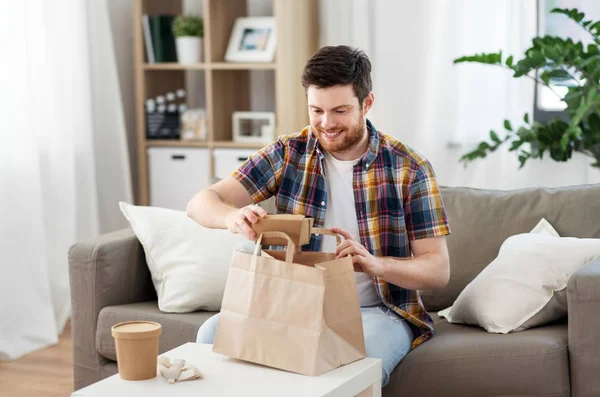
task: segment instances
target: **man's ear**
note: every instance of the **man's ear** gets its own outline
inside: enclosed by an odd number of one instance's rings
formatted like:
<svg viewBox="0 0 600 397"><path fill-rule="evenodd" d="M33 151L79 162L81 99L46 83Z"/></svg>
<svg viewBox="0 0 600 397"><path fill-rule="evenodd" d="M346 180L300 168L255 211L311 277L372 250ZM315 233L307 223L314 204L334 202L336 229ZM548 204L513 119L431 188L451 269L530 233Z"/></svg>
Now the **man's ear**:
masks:
<svg viewBox="0 0 600 397"><path fill-rule="evenodd" d="M374 102L374 95L371 91L367 96L363 102L363 111L366 115L371 108Z"/></svg>

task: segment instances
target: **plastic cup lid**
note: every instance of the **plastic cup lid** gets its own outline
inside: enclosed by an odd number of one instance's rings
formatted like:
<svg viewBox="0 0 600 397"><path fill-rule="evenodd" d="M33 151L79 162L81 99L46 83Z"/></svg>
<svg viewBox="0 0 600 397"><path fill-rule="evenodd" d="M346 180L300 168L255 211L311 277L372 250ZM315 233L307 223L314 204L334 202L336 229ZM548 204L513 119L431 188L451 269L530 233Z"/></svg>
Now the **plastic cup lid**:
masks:
<svg viewBox="0 0 600 397"><path fill-rule="evenodd" d="M112 336L116 338L127 339L144 339L159 336L162 330L162 326L158 323L149 321L129 321L127 322L122 322L114 325L111 329Z"/></svg>

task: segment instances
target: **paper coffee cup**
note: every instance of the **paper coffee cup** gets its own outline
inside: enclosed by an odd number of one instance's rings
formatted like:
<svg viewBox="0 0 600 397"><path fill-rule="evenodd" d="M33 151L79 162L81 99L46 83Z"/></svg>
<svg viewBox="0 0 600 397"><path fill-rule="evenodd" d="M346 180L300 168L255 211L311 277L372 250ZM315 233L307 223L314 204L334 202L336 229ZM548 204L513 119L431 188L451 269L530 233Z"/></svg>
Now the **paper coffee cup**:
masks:
<svg viewBox="0 0 600 397"><path fill-rule="evenodd" d="M147 321L130 321L116 324L111 329L111 333L115 340L118 370L121 378L125 380L142 380L154 378L157 373L157 364L159 337L163 328L159 323Z"/></svg>

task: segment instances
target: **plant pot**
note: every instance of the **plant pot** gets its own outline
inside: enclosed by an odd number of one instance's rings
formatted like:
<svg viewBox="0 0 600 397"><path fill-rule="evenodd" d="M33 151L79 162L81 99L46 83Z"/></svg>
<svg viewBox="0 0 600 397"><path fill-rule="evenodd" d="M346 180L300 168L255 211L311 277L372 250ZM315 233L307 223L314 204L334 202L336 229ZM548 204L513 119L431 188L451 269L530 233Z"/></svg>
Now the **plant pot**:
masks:
<svg viewBox="0 0 600 397"><path fill-rule="evenodd" d="M176 41L177 58L179 63L188 64L201 63L202 44L202 38L198 37L188 36L178 37L177 36Z"/></svg>

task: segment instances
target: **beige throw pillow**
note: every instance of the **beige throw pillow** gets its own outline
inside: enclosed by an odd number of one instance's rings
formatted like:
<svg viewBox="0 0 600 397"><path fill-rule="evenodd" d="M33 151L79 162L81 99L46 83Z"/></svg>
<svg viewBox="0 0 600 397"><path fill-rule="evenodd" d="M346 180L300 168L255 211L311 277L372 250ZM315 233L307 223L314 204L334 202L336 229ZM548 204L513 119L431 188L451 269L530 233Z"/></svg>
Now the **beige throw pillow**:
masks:
<svg viewBox="0 0 600 397"><path fill-rule="evenodd" d="M234 249L251 253L254 243L240 235L233 234L227 230L207 229L194 222L183 211L147 206L136 206L121 202L120 209L129 222L145 251L147 263L158 298L159 310L166 312L184 313L201 309L206 310L220 310L225 284Z"/></svg>
<svg viewBox="0 0 600 397"><path fill-rule="evenodd" d="M567 237L560 237L546 220L542 219L538 225L530 232L509 237L502 245L498 255L460 294L452 306L439 312L440 316L446 318L449 322L478 325L492 333L505 333L522 330L541 325L560 318L567 314L566 286L571 274L586 264L600 257L600 239L582 239Z"/></svg>

